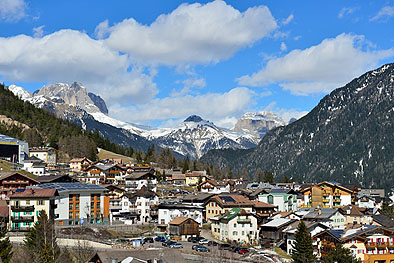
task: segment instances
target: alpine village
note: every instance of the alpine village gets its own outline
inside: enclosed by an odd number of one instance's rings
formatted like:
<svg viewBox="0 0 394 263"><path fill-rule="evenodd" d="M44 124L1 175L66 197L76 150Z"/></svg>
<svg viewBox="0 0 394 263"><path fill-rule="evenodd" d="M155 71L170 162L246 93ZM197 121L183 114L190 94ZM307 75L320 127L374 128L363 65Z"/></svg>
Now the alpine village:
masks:
<svg viewBox="0 0 394 263"><path fill-rule="evenodd" d="M3 54L13 51L0 40L0 108L0 262L7 263L160 263L221 262L356 263L394 263L394 63L379 63L326 93L308 112L290 120L270 109L262 111L244 111L231 128L222 128L195 113L184 115L175 128L154 128L132 123L110 114L114 104L107 108L104 98L110 98L116 90L106 89L103 93L78 79L68 84L48 80L39 74L34 78L47 83L33 93L23 87L23 74L32 74L25 64L19 71L22 84L14 85L10 73L2 68L14 66L3 61ZM182 16L191 12L214 8L235 9L222 0L204 4L182 4L171 13L160 16L149 26L130 21L155 34L154 25L163 27L180 19L186 28L191 21L184 22ZM100 40L101 24L96 28L97 38L84 37L115 49L116 33L126 20L111 27L106 19L107 38ZM66 34L68 30L46 35L35 35L31 45L43 45L44 50L57 35ZM215 63L223 58L204 60L206 53L196 45L197 61ZM189 102L190 94L181 95L186 105L203 103L198 94ZM7 20L0 0L0 19L9 25L28 19L28 14L18 22ZM141 55L131 47L120 51L119 56L130 53L130 60ZM369 20L379 20L384 14L389 19L394 13L393 6ZM33 12L33 2L13 1L25 3L24 12ZM178 43L179 53L172 54L173 62L185 54ZM276 25L282 28L293 19L292 15ZM166 65L164 55L157 54L157 64ZM263 74L274 74L268 68L274 64L270 59ZM337 19L357 11L344 9ZM167 110L164 101L158 98L149 103L163 103L163 112ZM325 44L330 39L309 49L312 53ZM149 107L142 108L147 112L130 113L148 117ZM244 18L255 9L251 8L241 14ZM309 62L300 60L296 67L302 67ZM208 97L206 107L216 103ZM229 13L220 15L221 19L232 17ZM232 100L224 100L223 104L232 104ZM335 39L349 37L344 33ZM179 36L179 42L183 43L185 36ZM181 102L176 109L183 111ZM122 32L126 42L128 33ZM384 56L376 50L375 56ZM286 53L286 45L280 49ZM146 36L140 35L142 43Z"/></svg>

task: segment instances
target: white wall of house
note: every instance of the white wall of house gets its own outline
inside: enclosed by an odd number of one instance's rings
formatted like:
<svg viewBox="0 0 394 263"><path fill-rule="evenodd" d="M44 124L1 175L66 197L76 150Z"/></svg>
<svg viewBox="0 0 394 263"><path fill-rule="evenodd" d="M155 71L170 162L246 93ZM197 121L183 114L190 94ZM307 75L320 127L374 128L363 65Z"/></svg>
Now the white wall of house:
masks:
<svg viewBox="0 0 394 263"><path fill-rule="evenodd" d="M126 191L130 190L135 191L140 190L144 185L154 192L156 192L157 188L157 179L148 180L144 179L138 180L132 180L128 179L124 181L126 185L125 189ZM149 188L148 185L152 185L154 187Z"/></svg>
<svg viewBox="0 0 394 263"><path fill-rule="evenodd" d="M247 215L241 215L235 217L226 223L221 222L219 223L220 233L220 240L226 242L233 241L237 242L241 244L247 243L248 244L252 244L257 242L258 238L257 218L253 216L249 215L247 216L251 223L243 223L239 220L245 220Z"/></svg>
<svg viewBox="0 0 394 263"><path fill-rule="evenodd" d="M167 224L174 219L178 217L186 217L194 219L197 222L202 226L202 207L196 207L196 206L193 208L163 208L159 208L158 213L158 223L161 224ZM195 209L198 208L200 209Z"/></svg>

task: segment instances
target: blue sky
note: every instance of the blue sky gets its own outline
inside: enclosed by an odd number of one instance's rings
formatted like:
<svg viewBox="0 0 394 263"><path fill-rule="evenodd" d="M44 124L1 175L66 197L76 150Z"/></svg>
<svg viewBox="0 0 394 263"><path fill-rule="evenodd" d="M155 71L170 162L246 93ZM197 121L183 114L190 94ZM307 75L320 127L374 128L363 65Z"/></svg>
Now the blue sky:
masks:
<svg viewBox="0 0 394 263"><path fill-rule="evenodd" d="M125 121L156 126L173 126L193 113L222 126L231 128L237 119L248 111L269 110L284 118L299 117L311 110L325 95L368 70L393 61L394 55L394 1L255 1L249 0L231 1L55 1L0 0L0 80L7 85L15 84L32 91L57 82L71 83L75 81L81 82L87 89L101 96L106 100L111 116Z"/></svg>

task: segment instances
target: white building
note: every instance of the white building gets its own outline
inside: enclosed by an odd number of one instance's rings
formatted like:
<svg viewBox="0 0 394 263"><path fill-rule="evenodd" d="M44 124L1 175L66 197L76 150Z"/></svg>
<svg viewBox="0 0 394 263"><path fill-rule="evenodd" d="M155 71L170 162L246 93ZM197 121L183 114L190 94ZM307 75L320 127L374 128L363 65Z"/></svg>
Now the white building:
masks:
<svg viewBox="0 0 394 263"><path fill-rule="evenodd" d="M257 244L259 236L257 219L256 215L249 213L244 210L240 208L234 208L222 215L211 219L212 222L211 227L211 232L213 236L223 242L236 242L239 244Z"/></svg>
<svg viewBox="0 0 394 263"><path fill-rule="evenodd" d="M34 187L38 189L57 189L59 196L55 202L56 206L55 212L58 216L55 220L55 224L60 226L65 225L77 225L87 223L100 223L108 220L109 212L109 198L104 198L104 193L107 189L98 185L78 183L45 183Z"/></svg>
<svg viewBox="0 0 394 263"><path fill-rule="evenodd" d="M29 158L33 157L32 156L36 157L40 159L45 163L49 165L56 165L57 161L57 154L56 149L55 149L51 147L34 147L29 149Z"/></svg>
<svg viewBox="0 0 394 263"><path fill-rule="evenodd" d="M199 184L200 190L201 192L206 193L212 193L216 194L225 193L229 193L230 191L230 184L229 182L225 183L226 182L220 183L218 183L212 180L209 179Z"/></svg>
<svg viewBox="0 0 394 263"><path fill-rule="evenodd" d="M268 191L264 190L259 193L258 198L259 201L262 202L277 206L278 207L278 211L283 212L297 211L297 195L295 191L291 189L273 189Z"/></svg>
<svg viewBox="0 0 394 263"><path fill-rule="evenodd" d="M125 185L126 183L125 190L128 191L136 191L142 188L142 186L146 186L149 190L156 192L157 186L157 179L153 171L149 172L133 172L132 174L125 177Z"/></svg>
<svg viewBox="0 0 394 263"><path fill-rule="evenodd" d="M120 214L134 213L138 215L136 223L146 223L150 222L153 216L151 208L158 205L159 199L156 193L147 189L144 185L141 189L134 193L124 193L121 199L121 207Z"/></svg>
<svg viewBox="0 0 394 263"><path fill-rule="evenodd" d="M204 208L201 206L190 205L180 204L171 204L161 203L158 207L158 223L162 225L166 225L174 219L178 217L186 217L194 219L195 221L199 223L202 228L203 218L203 212Z"/></svg>
<svg viewBox="0 0 394 263"><path fill-rule="evenodd" d="M47 175L46 174L46 164L40 159L34 156L32 156L29 160L25 160L23 165L24 165L22 169L31 173L37 176Z"/></svg>

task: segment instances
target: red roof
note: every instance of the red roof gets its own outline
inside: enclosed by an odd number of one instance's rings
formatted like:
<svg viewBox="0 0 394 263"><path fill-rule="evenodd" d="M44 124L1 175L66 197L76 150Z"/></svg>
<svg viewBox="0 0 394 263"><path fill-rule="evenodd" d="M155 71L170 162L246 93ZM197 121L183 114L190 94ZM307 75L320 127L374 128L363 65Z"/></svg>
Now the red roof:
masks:
<svg viewBox="0 0 394 263"><path fill-rule="evenodd" d="M28 198L26 197L33 198L40 198L53 197L58 195L57 190L55 189L24 189L24 191L20 191L14 192L10 195L10 199L15 198Z"/></svg>

